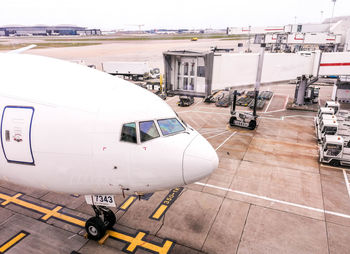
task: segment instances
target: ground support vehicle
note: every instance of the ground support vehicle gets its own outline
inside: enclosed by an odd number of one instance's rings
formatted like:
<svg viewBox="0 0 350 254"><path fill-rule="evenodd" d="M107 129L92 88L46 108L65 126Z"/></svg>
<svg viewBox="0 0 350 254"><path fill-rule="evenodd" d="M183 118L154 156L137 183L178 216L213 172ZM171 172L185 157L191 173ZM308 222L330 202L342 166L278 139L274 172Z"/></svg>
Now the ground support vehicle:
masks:
<svg viewBox="0 0 350 254"><path fill-rule="evenodd" d="M345 146L343 137L335 135L327 135L326 134L324 143L320 147L319 153L320 155L319 161L323 163L326 163L337 167L342 165L346 165L349 166L350 164L350 148Z"/></svg>

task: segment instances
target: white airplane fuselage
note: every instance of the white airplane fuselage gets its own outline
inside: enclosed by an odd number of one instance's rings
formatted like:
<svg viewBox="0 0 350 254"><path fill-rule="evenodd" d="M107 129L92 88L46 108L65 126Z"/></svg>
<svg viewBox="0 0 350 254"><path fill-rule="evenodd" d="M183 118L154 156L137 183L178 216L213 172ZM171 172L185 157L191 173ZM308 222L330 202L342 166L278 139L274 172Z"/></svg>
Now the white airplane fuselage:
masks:
<svg viewBox="0 0 350 254"><path fill-rule="evenodd" d="M189 184L209 175L218 165L218 157L211 145L197 132L180 120L171 107L156 95L131 83L99 71L80 65L46 57L20 54L0 54L0 103L1 125L0 178L17 184L60 192L82 194L118 194L122 192L129 193L147 193ZM141 135L140 130L146 129L150 132Z"/></svg>

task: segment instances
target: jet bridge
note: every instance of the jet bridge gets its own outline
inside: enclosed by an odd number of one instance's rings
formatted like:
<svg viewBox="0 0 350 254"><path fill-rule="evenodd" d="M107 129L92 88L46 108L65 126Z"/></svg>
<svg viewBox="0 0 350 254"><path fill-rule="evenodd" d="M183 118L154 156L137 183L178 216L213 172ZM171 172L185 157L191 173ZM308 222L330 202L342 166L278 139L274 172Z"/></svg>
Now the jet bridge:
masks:
<svg viewBox="0 0 350 254"><path fill-rule="evenodd" d="M215 91L242 86L252 86L255 82L256 73L258 65L259 53L225 53L203 52L187 51L183 51L168 51L163 53L165 68L165 90L168 95L178 95L198 97L206 97L210 95ZM262 84L293 80L303 75L316 77L318 73L320 76L340 75L350 75L350 52L337 52L323 53L321 58L321 51L311 51L307 54L297 53L265 53L261 81Z"/></svg>
<svg viewBox="0 0 350 254"><path fill-rule="evenodd" d="M206 97L210 95L212 90L212 80L213 62L214 52L176 51L163 52L165 68L165 92L169 95L183 95L195 97Z"/></svg>

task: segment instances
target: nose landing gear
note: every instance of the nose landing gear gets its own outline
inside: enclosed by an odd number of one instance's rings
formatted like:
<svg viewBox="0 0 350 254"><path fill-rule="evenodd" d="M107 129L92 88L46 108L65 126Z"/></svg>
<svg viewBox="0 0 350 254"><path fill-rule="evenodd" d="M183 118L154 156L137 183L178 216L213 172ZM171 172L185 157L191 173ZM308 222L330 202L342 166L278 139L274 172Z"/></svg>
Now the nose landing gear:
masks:
<svg viewBox="0 0 350 254"><path fill-rule="evenodd" d="M99 240L105 235L106 231L107 230L112 229L116 221L116 217L114 213L108 208L104 206L97 206L93 205L92 208L94 209L95 213L95 217L92 217L87 220L85 225L85 229L88 235L88 238L92 240Z"/></svg>

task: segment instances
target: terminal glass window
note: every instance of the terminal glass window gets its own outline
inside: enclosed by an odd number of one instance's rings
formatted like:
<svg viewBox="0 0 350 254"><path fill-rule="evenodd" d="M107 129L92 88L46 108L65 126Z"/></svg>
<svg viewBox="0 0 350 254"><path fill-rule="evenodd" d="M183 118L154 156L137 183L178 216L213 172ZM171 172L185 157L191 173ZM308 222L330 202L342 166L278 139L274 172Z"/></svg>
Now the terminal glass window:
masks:
<svg viewBox="0 0 350 254"><path fill-rule="evenodd" d="M166 119L158 120L158 123L160 128L163 135L168 135L173 134L184 131L185 129L181 123L175 118L170 118L172 119Z"/></svg>
<svg viewBox="0 0 350 254"><path fill-rule="evenodd" d="M141 142L143 142L156 138L160 136L157 129L155 124L154 121L143 121L145 122L140 122L139 126L140 128L140 134Z"/></svg>
<svg viewBox="0 0 350 254"><path fill-rule="evenodd" d="M123 141L133 143L137 143L136 125L135 123L126 123L128 124L124 124L122 128L121 139Z"/></svg>

